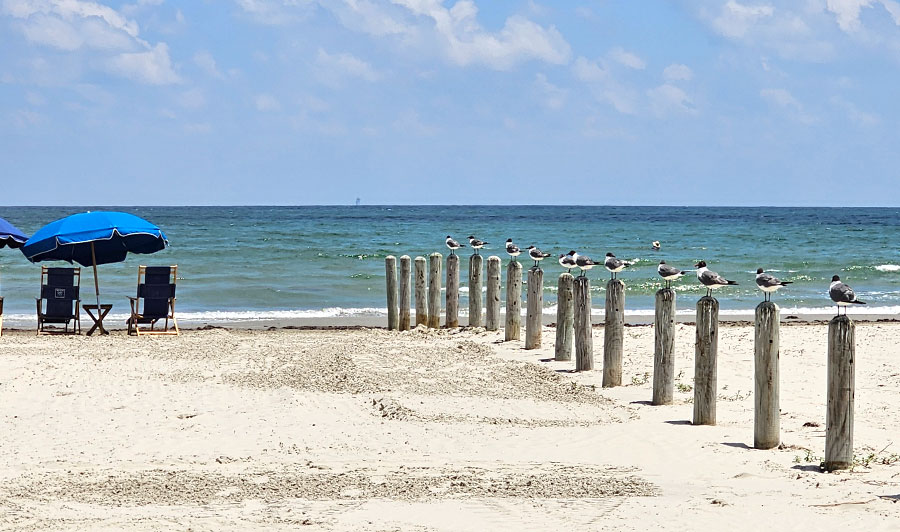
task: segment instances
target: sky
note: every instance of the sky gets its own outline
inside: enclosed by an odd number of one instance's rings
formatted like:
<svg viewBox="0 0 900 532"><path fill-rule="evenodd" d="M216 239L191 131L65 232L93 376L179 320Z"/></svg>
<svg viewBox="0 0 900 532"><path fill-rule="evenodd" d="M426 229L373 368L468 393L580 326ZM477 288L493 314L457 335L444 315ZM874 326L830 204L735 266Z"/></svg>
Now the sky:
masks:
<svg viewBox="0 0 900 532"><path fill-rule="evenodd" d="M482 0L138 0L130 2L71 0L0 0L0 205L249 205L364 204L762 205L900 206L900 141L900 3L896 0L620 0L616 1Z"/></svg>

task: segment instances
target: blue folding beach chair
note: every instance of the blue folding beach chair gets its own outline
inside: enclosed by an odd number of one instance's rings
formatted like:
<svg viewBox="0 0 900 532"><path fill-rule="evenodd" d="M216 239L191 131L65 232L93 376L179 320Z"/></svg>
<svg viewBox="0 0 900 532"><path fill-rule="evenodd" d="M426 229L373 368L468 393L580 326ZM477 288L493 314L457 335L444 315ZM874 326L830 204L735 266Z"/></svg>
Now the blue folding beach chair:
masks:
<svg viewBox="0 0 900 532"><path fill-rule="evenodd" d="M179 331L174 313L177 272L177 265L161 267L151 267L139 265L137 297L129 297L131 308L131 316L127 322L129 334L143 335L150 334L161 335L165 334L178 335ZM164 320L164 327L160 330L153 329L158 320ZM150 329L140 329L141 324L150 324ZM169 320L172 320L172 329L169 328Z"/></svg>
<svg viewBox="0 0 900 532"><path fill-rule="evenodd" d="M80 334L80 268L57 268L42 266L40 298L36 298L37 312L37 334L46 333ZM46 328L47 324L64 325L64 329L52 328ZM73 322L73 328L69 330L69 322Z"/></svg>

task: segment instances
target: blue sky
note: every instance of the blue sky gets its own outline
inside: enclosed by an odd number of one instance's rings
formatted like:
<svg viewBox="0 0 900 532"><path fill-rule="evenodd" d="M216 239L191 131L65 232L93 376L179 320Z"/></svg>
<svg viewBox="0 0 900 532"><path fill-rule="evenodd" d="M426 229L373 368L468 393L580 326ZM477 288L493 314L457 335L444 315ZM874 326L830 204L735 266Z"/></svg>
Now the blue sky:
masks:
<svg viewBox="0 0 900 532"><path fill-rule="evenodd" d="M350 204L359 196L365 204L408 203L780 205L900 205L898 130L900 111L900 2L895 0L661 1L309 0L243 0L96 2L81 0L0 0L0 154L4 205L177 204Z"/></svg>

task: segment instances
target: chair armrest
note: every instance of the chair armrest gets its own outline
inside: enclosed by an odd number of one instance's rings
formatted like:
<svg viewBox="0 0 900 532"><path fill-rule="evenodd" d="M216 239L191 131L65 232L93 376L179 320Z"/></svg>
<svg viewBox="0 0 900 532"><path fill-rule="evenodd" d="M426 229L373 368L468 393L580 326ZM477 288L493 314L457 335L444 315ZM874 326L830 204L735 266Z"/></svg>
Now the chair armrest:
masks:
<svg viewBox="0 0 900 532"><path fill-rule="evenodd" d="M131 296L126 296L129 300L134 301L135 301L139 298Z"/></svg>

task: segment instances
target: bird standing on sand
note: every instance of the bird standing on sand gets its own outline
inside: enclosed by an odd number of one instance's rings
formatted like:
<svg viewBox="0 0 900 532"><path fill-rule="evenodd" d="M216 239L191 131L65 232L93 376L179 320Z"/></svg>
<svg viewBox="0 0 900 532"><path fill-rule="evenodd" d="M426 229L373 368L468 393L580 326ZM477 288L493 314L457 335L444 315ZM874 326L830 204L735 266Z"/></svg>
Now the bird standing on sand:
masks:
<svg viewBox="0 0 900 532"><path fill-rule="evenodd" d="M470 235L468 238L470 245L474 249L475 254L479 254L477 251L489 243L476 238Z"/></svg>
<svg viewBox="0 0 900 532"><path fill-rule="evenodd" d="M511 256L511 260L516 261L516 258L521 252L520 248L514 244L511 238L506 240L506 253Z"/></svg>
<svg viewBox="0 0 900 532"><path fill-rule="evenodd" d="M620 259L616 258L614 254L609 251L606 255L604 266L611 274L611 279L616 279L616 274L631 264Z"/></svg>
<svg viewBox="0 0 900 532"><path fill-rule="evenodd" d="M665 281L665 288L671 288L671 281L676 280L684 276L686 272L669 265L663 260L658 264L658 273Z"/></svg>
<svg viewBox="0 0 900 532"><path fill-rule="evenodd" d="M696 272L699 282L707 287L707 297L711 296L711 290L725 286L732 285L738 285L738 282L727 280L716 272L709 270L705 261L702 260L694 265L698 268Z"/></svg>
<svg viewBox="0 0 900 532"><path fill-rule="evenodd" d="M771 301L771 293L773 293L783 286L793 283L790 281L782 281L771 275L764 272L763 268L757 268L756 283L760 290L762 290L764 294L764 301Z"/></svg>
<svg viewBox="0 0 900 532"><path fill-rule="evenodd" d="M851 287L841 281L839 275L834 275L829 288L829 293L830 297L836 304L838 308L838 315L840 315L840 307L845 307L845 311L844 313L846 316L846 307L853 304L867 304L863 301L858 300L855 293Z"/></svg>
<svg viewBox="0 0 900 532"><path fill-rule="evenodd" d="M544 253L536 247L532 245L527 248L529 251L529 255L534 261L534 268L538 268L538 262L552 255L549 253Z"/></svg>
<svg viewBox="0 0 900 532"><path fill-rule="evenodd" d="M575 260L577 266L581 271L581 277L585 277L586 272L599 264L595 262L589 257L584 255L580 255L576 253L573 256Z"/></svg>
<svg viewBox="0 0 900 532"><path fill-rule="evenodd" d="M561 254L558 259L559 263L563 268L567 270L567 273L571 273L571 269L577 267L575 260L572 256L576 253L574 251L570 251L569 254Z"/></svg>
<svg viewBox="0 0 900 532"><path fill-rule="evenodd" d="M449 234L446 238L446 246L451 250L451 254L455 254L455 250L459 249L461 246L458 241L454 240Z"/></svg>

